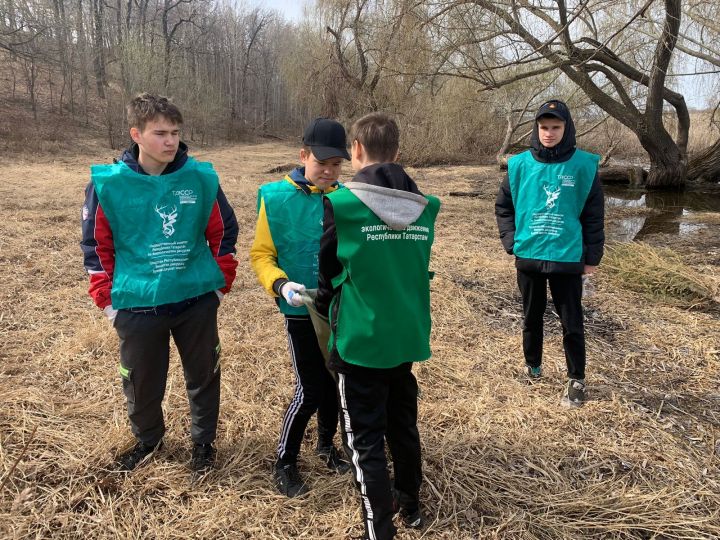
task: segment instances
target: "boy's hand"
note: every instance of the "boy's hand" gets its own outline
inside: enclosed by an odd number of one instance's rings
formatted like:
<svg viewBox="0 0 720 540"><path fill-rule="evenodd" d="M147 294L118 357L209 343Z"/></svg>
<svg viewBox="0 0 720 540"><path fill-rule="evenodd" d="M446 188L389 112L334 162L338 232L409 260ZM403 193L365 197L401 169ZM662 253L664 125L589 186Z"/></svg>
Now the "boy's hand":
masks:
<svg viewBox="0 0 720 540"><path fill-rule="evenodd" d="M280 287L280 292L289 305L296 307L299 307L303 305L303 301L300 297L300 293L304 292L306 288L303 284L299 284L294 282L288 281Z"/></svg>
<svg viewBox="0 0 720 540"><path fill-rule="evenodd" d="M586 275L591 275L596 271L597 267L598 266L585 265L583 274Z"/></svg>
<svg viewBox="0 0 720 540"><path fill-rule="evenodd" d="M114 322L118 312L118 310L112 308L112 305L107 305L103 310L104 313L111 325L114 326Z"/></svg>

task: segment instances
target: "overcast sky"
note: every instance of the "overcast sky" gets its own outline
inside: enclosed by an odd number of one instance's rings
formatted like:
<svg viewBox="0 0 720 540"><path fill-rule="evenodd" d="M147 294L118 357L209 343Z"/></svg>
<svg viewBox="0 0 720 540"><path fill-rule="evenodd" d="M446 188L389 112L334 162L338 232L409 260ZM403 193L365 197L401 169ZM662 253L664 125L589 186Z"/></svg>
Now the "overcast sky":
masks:
<svg viewBox="0 0 720 540"><path fill-rule="evenodd" d="M254 4L258 6L275 10L282 14L288 21L297 21L301 19L304 5L310 3L314 3L314 0L249 0Z"/></svg>

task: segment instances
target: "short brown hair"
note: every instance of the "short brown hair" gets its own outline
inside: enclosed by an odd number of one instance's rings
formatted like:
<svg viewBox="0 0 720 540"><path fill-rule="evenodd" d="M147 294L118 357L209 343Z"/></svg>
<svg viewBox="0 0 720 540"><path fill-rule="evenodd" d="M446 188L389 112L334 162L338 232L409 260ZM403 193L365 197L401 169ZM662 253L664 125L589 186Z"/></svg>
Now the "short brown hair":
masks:
<svg viewBox="0 0 720 540"><path fill-rule="evenodd" d="M355 121L350 130L349 141L357 141L363 145L370 159L380 162L395 162L399 147L399 128L394 119L383 113L375 112L366 115Z"/></svg>
<svg viewBox="0 0 720 540"><path fill-rule="evenodd" d="M183 123L183 117L177 106L171 102L169 98L148 93L141 93L131 100L127 106L127 117L129 128L135 127L143 131L147 122L154 120L157 116L162 115L169 121L178 125Z"/></svg>

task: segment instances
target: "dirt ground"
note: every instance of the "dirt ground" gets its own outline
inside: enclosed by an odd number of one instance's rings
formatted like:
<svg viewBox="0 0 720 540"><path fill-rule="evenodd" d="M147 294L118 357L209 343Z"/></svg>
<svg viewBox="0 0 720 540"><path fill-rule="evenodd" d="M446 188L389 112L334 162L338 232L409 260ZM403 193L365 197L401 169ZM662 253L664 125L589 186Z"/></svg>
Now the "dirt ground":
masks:
<svg viewBox="0 0 720 540"><path fill-rule="evenodd" d="M596 294L586 301L589 404L573 412L559 407L565 367L558 319L548 310L543 381L529 386L524 376L520 335L521 316L512 260L500 248L492 209L500 173L489 167L459 166L412 170L422 190L442 198L433 263L433 359L415 368L422 391L419 424L424 447L423 510L429 523L423 532L400 531L400 539L719 538L720 534L720 327L717 310L685 310L645 299L599 272ZM343 539L362 533L359 499L350 476L333 477L313 455L315 427L312 419L299 464L312 489L307 495L291 501L275 493L270 474L282 413L292 394L291 368L281 315L257 283L248 262L258 185L282 175L266 171L294 160L296 149L268 143L220 148L195 154L214 163L242 230L238 244L239 273L233 289L220 306L220 330L224 354L218 468L199 482L190 481L188 408L177 356L173 358L166 399L166 447L152 462L128 475L112 472L113 457L131 443L119 378L117 336L89 297L80 248L80 211L90 163L108 162L114 154L99 148L93 154L54 159L38 156L0 160L0 517L0 538L130 538ZM717 255L710 262L704 245L683 245L683 253L704 271L718 277ZM455 191L480 191L480 197L449 196Z"/></svg>

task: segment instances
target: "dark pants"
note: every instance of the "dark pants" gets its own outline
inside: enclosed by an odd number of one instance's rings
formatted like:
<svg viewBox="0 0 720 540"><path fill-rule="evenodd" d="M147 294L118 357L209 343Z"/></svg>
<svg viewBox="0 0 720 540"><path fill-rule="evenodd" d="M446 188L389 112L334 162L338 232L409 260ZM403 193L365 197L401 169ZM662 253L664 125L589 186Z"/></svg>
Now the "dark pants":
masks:
<svg viewBox="0 0 720 540"><path fill-rule="evenodd" d="M523 325L523 348L526 364L536 367L541 365L543 349L543 318L547 301L547 284L549 283L552 299L561 320L563 332L563 343L567 366L568 378L584 379L586 362L585 341L581 300L582 292L582 276L578 274L548 274L518 271L517 276L518 285L522 295L524 320Z"/></svg>
<svg viewBox="0 0 720 540"><path fill-rule="evenodd" d="M286 317L286 327L292 364L296 383L294 396L285 413L277 449L278 461L282 463L296 463L306 427L312 415L317 411L318 437L318 447L332 446L337 429L339 415L338 410L337 391L332 377L326 367L324 359L320 350L315 332L309 317Z"/></svg>
<svg viewBox="0 0 720 540"><path fill-rule="evenodd" d="M219 412L220 390L220 348L217 326L217 311L220 302L214 292L202 296L189 306L176 312L144 310L120 310L115 321L115 327L120 338L120 354L124 393L127 399L128 411L132 431L138 440L146 444L154 445L161 439L165 431L162 408L169 364L170 335L177 346L183 367L192 420L191 433L192 440L199 444L211 443L215 439Z"/></svg>
<svg viewBox="0 0 720 540"><path fill-rule="evenodd" d="M418 388L416 380L411 370L413 364L407 363L391 369L354 369L345 373L338 373L338 384L342 414L342 428L346 452L350 458L356 482L360 491L367 538L371 540L384 540L393 538L397 532L393 522L393 500L384 443L386 439L392 457L394 474L394 486L400 507L412 512L419 508L419 491L422 480L421 447L417 423L417 402Z"/></svg>

